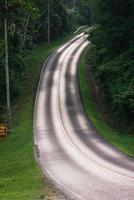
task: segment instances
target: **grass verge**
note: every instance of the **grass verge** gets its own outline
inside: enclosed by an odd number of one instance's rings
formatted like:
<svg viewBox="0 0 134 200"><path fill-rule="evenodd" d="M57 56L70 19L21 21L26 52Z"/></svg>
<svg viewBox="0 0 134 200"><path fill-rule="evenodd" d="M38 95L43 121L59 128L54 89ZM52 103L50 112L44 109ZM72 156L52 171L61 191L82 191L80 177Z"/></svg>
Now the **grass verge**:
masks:
<svg viewBox="0 0 134 200"><path fill-rule="evenodd" d="M91 94L91 89L88 85L87 81L85 81L85 74L84 67L86 64L86 58L88 51L88 47L83 53L80 58L78 69L78 78L80 93L82 101L83 107L87 116L90 120L96 129L105 140L110 143L117 148L122 152L132 157L134 157L134 139L133 135L130 135L126 133L120 133L115 131L108 127L108 125L103 121L102 121L100 113L97 111L96 106L92 99Z"/></svg>
<svg viewBox="0 0 134 200"><path fill-rule="evenodd" d="M35 91L36 91L38 81L40 72L43 62L52 50L60 45L69 38L68 37L52 42L50 46L43 44L36 48L26 57L24 61L26 64L26 69L28 78L25 84L25 91L19 99L15 102L14 111L14 119L12 133L8 135L8 139L4 140L0 140L0 196L0 200L35 200L44 199L48 192L48 184L46 180L44 185L44 178L39 168L36 163L34 158L32 138L32 121L34 102Z"/></svg>

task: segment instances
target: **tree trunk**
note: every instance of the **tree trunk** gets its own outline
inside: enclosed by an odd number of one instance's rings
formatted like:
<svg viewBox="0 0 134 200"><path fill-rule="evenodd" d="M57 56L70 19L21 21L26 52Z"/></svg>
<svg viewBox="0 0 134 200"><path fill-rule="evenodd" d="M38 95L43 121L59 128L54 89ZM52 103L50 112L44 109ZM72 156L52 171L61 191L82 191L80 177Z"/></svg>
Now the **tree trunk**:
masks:
<svg viewBox="0 0 134 200"><path fill-rule="evenodd" d="M9 75L9 60L8 56L9 58L8 53L8 39L7 24L7 20L5 17L4 21L5 37L5 63L6 79L6 89L7 101L7 105L8 121L8 126L10 130L11 128L11 112L10 97L10 90Z"/></svg>

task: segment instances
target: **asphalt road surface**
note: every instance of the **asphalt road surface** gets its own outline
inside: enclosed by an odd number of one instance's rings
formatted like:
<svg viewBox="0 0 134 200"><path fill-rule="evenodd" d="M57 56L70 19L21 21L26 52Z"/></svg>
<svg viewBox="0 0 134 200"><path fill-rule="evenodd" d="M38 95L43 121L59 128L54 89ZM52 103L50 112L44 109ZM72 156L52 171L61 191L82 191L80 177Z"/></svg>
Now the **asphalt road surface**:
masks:
<svg viewBox="0 0 134 200"><path fill-rule="evenodd" d="M42 71L35 104L34 121L34 139L38 160L43 170L59 189L63 191L67 199L80 200L134 200L134 160L128 157L117 150L100 137L90 122L86 117L82 107L79 95L77 81L77 65L80 55L89 43L81 34L68 42L55 51L49 56L44 65Z"/></svg>

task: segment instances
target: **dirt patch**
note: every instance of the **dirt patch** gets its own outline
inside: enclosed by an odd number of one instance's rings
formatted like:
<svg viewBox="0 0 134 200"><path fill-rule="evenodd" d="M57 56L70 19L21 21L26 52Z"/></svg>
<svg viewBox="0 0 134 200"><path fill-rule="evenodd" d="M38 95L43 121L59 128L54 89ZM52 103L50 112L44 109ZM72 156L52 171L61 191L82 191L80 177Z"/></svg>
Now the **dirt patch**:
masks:
<svg viewBox="0 0 134 200"><path fill-rule="evenodd" d="M44 180L45 178L45 188L46 186L45 190L45 194L47 195L44 195L40 196L40 200L70 200L72 199L68 199L62 191L61 192L59 188L58 188L50 181L45 177Z"/></svg>

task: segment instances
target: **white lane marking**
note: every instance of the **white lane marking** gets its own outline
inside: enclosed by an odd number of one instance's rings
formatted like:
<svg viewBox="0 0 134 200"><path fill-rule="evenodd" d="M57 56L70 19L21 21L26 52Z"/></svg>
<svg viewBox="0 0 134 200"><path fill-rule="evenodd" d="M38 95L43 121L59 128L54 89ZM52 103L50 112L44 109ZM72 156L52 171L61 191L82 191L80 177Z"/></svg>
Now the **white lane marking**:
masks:
<svg viewBox="0 0 134 200"><path fill-rule="evenodd" d="M43 77L44 68L46 63L49 59L52 54L54 54L54 51L47 59L44 64L41 72L38 88L36 97L35 102L34 116L33 123L34 140L34 143L37 148L39 146L36 138L37 137L37 133L35 133L36 128L40 125L42 126L43 120L42 123L39 123L38 118L39 118L37 108L39 108L39 106L41 110L41 107L40 106L38 100L39 102L40 95L40 91L39 91ZM67 191L69 192L74 196L81 200L83 200L82 198L71 190L69 189L63 184L59 181L58 181L56 177L51 174L51 173L45 165L40 156L40 160L38 157L38 159L42 165L49 175L55 182L61 186ZM71 41L76 40L75 39L76 37L69 42L63 46L65 47L71 43ZM45 101L43 100L45 99L41 100L40 104L41 104ZM57 51L56 49L55 53ZM43 115L42 118L44 118Z"/></svg>
<svg viewBox="0 0 134 200"><path fill-rule="evenodd" d="M91 158L89 160L89 157L84 153L75 145L70 136L68 133L68 132L65 127L64 123L61 116L60 105L59 105L60 103L57 99L58 103L58 107L57 109L59 113L59 117L61 124L62 127L66 136L66 137L73 147L77 152L78 153L85 159L89 162L90 161L91 163L91 161L98 166L99 166L104 169L108 170L109 172L113 172L117 174L122 177L132 181L134 181L134 178L129 177L118 172L114 170L108 168L95 161ZM77 57L75 61L74 61L76 65L80 55L84 49L89 43L90 42L87 42L83 44L83 49L82 47L78 50L77 54L76 58ZM65 64L67 64L68 60L67 62L67 59ZM73 73L73 75L75 71L74 69ZM63 59L65 58L63 57L62 57ZM60 88L60 87L61 86L57 87ZM60 75L59 76L60 78ZM60 86L60 83L59 84ZM62 86L63 88L63 85Z"/></svg>
<svg viewBox="0 0 134 200"><path fill-rule="evenodd" d="M64 55L65 57L68 53L69 51L69 53L75 51L75 49L82 43L81 39L79 42L78 40L76 44L73 44L66 49L62 54L57 65L57 67L53 76L53 88L51 89L53 94L52 98L52 102L53 106L56 110L53 109L53 114L57 114L55 113L59 114L58 111L58 110L57 106L55 108L55 104L57 105L58 91L57 89L58 89L59 80L58 78L60 73L59 68L63 61ZM53 176L51 172L47 169L51 175L52 178L56 180L56 182L63 186L65 187L63 188L65 188L78 198L82 200L82 199L79 195L75 193L70 189L62 184L55 176ZM59 118L55 118L55 122L57 125L59 122ZM61 125L60 128L61 130ZM57 123L56 122L57 119Z"/></svg>
<svg viewBox="0 0 134 200"><path fill-rule="evenodd" d="M47 171L48 170L50 176L51 174L51 177L55 180L57 180L56 183L57 181L57 185L58 184L65 188L66 188L66 189L69 193L70 192L77 197L80 196L74 193L74 192L67 188L66 187L67 186L65 186L61 183L59 182L61 181L59 181L50 173L52 172L49 172L48 168ZM43 162L43 161L42 160L42 162ZM80 198L81 200L81 197Z"/></svg>
<svg viewBox="0 0 134 200"><path fill-rule="evenodd" d="M77 198L81 200L85 200L82 198L80 197L82 196L80 196L72 191L72 190L67 187L63 184L54 176L52 174L48 169L42 160L40 159L41 164L42 166L50 177L51 178L59 185L63 188L68 192L70 193Z"/></svg>

